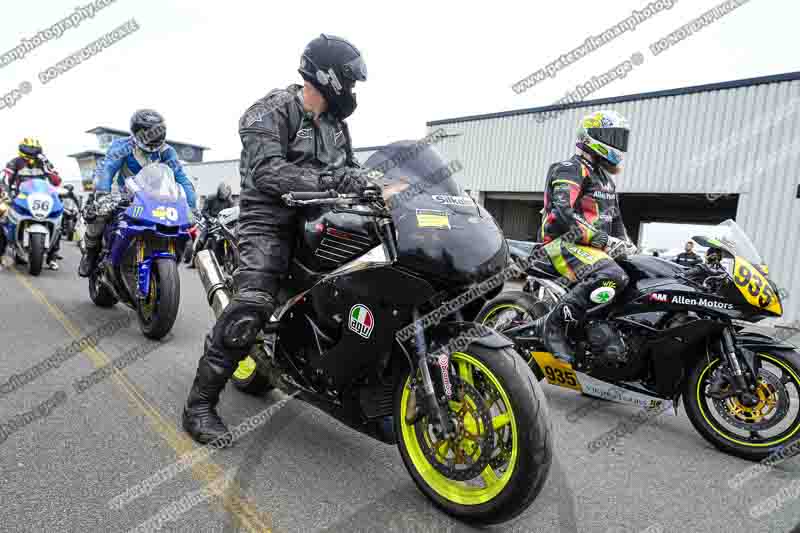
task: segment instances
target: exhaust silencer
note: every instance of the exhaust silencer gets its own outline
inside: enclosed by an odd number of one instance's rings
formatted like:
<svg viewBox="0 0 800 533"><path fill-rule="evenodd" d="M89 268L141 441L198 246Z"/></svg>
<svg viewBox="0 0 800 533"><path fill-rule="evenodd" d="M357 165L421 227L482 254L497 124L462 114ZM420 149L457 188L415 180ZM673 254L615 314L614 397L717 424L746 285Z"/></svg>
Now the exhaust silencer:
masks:
<svg viewBox="0 0 800 533"><path fill-rule="evenodd" d="M230 304L231 297L226 287L221 270L214 254L209 250L202 250L197 253L195 257L195 265L198 271L201 282L207 294L208 303L212 308L216 317L219 318L224 309Z"/></svg>

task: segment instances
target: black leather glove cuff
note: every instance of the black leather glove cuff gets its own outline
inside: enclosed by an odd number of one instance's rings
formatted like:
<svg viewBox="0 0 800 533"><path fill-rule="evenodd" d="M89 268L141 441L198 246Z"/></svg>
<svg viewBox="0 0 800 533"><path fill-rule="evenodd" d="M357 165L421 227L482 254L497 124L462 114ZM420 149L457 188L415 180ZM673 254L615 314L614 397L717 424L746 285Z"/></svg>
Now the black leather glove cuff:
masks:
<svg viewBox="0 0 800 533"><path fill-rule="evenodd" d="M595 235L592 239L590 245L596 248L601 249L605 248L608 242L608 238L609 238L608 234L602 232Z"/></svg>

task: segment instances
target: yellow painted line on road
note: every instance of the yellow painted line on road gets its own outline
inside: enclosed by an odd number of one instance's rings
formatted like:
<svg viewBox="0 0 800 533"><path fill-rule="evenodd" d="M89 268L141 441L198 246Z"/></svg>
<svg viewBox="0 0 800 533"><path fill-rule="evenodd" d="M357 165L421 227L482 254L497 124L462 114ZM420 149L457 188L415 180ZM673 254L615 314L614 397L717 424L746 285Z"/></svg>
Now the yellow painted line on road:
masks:
<svg viewBox="0 0 800 533"><path fill-rule="evenodd" d="M144 415L153 428L175 451L178 457L191 452L198 448L190 437L179 431L162 416L154 406L150 404L122 371L114 369L112 377L119 389L126 394L133 407ZM257 533L268 533L272 532L271 516L264 516L257 509L255 503L246 496L241 496L241 487L235 482L230 484L231 490L222 494L222 507L230 513L240 522L240 526ZM31 284L27 278L12 267L19 282L30 291L35 298L46 307L52 316L61 323L68 335L78 341L82 336L80 331L66 316L63 312L50 302L42 292ZM207 459L196 462L192 466L192 477L208 485L225 478L223 468ZM96 347L89 346L85 351L97 369L111 364L109 356Z"/></svg>

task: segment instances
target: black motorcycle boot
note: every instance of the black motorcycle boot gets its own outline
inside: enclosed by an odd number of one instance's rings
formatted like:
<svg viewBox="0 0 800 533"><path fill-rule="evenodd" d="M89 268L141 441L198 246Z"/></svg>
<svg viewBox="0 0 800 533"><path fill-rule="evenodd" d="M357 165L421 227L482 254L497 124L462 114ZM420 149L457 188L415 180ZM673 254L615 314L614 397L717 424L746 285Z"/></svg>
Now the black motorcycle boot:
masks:
<svg viewBox="0 0 800 533"><path fill-rule="evenodd" d="M575 353L567 338L567 327L571 328L574 333L581 326L586 312L590 305L590 295L593 288L596 284L594 280L585 280L578 283L561 299L553 310L547 315L542 324L542 338L551 353L557 358L574 365Z"/></svg>
<svg viewBox="0 0 800 533"><path fill-rule="evenodd" d="M574 364L574 351L566 337L566 331L568 326L574 326L577 322L574 310L570 304L561 301L544 319L541 324L542 330L542 339L546 346L553 356L570 364Z"/></svg>
<svg viewBox="0 0 800 533"><path fill-rule="evenodd" d="M231 368L222 367L211 362L205 354L199 361L197 374L185 405L182 420L184 428L196 442L204 445L219 439L219 447L227 447L233 444L229 439L220 439L220 437L230 436L227 428L217 412L216 408L221 393L235 370L235 366Z"/></svg>
<svg viewBox="0 0 800 533"><path fill-rule="evenodd" d="M86 247L80 263L78 273L80 277L89 277L92 271L95 269L99 252L98 247L90 247L87 245Z"/></svg>

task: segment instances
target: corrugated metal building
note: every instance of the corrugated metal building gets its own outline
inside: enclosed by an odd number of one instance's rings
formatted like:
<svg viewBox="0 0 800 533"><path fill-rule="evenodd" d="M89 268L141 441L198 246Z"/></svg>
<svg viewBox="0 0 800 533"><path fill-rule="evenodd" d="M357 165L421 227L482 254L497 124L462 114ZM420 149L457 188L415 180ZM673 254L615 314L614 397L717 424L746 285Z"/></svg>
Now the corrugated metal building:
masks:
<svg viewBox="0 0 800 533"><path fill-rule="evenodd" d="M742 226L763 254L775 282L788 291L784 321L800 320L800 282L797 265L800 261L800 178L797 173L800 151L800 72L786 74L603 99L562 106L552 106L433 121L427 123L430 132L442 127L449 135L436 146L449 159L459 159L465 167L456 178L495 215L509 238L534 240L540 225L544 181L549 165L572 155L576 128L580 118L594 109L613 108L629 118L632 133L625 173L617 180L625 222L632 237L636 239L643 222L716 223L732 217Z"/></svg>

